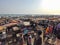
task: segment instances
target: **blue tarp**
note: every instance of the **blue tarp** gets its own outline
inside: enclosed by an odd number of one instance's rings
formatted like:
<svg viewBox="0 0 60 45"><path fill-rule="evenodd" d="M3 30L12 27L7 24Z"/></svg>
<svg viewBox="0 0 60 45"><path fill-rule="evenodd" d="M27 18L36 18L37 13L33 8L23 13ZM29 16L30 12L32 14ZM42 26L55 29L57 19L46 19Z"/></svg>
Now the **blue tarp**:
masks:
<svg viewBox="0 0 60 45"><path fill-rule="evenodd" d="M26 34L28 33L28 30L26 29L25 28L23 33Z"/></svg>

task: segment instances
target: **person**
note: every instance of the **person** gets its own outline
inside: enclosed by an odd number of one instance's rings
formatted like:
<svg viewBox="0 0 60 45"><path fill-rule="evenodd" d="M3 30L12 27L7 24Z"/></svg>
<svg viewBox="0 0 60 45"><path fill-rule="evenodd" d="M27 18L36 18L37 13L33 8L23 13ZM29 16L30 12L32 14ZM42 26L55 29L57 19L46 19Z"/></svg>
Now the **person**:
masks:
<svg viewBox="0 0 60 45"><path fill-rule="evenodd" d="M30 25L35 32L36 30L37 23L33 22L35 21L30 21Z"/></svg>
<svg viewBox="0 0 60 45"><path fill-rule="evenodd" d="M47 40L52 37L53 37L53 25L48 25L48 27L46 29L45 34L45 38L47 38Z"/></svg>
<svg viewBox="0 0 60 45"><path fill-rule="evenodd" d="M49 27L47 27L45 33L46 34L50 33L49 32Z"/></svg>
<svg viewBox="0 0 60 45"><path fill-rule="evenodd" d="M13 26L12 29L12 36L13 40L12 38L13 43L17 43L17 36L16 35L20 32L18 27L17 26Z"/></svg>
<svg viewBox="0 0 60 45"><path fill-rule="evenodd" d="M60 22L56 27L56 41L55 45L60 45Z"/></svg>
<svg viewBox="0 0 60 45"><path fill-rule="evenodd" d="M28 32L27 44L28 45L32 45L32 39L31 32Z"/></svg>
<svg viewBox="0 0 60 45"><path fill-rule="evenodd" d="M23 33L24 35L23 36L25 44L27 42L28 34L28 29L26 28L23 29Z"/></svg>
<svg viewBox="0 0 60 45"><path fill-rule="evenodd" d="M6 45L6 32L4 32L6 31L2 32L2 45Z"/></svg>
<svg viewBox="0 0 60 45"><path fill-rule="evenodd" d="M2 45L1 38L0 40L0 45Z"/></svg>
<svg viewBox="0 0 60 45"><path fill-rule="evenodd" d="M46 33L48 33L52 34L53 28L53 26L52 25L48 25L48 27L46 29Z"/></svg>
<svg viewBox="0 0 60 45"><path fill-rule="evenodd" d="M38 32L37 30L37 35L34 40L34 44L32 45L42 45L42 38L40 36L42 33L43 32L39 30Z"/></svg>
<svg viewBox="0 0 60 45"><path fill-rule="evenodd" d="M23 45L23 37L22 33L18 34L17 35L17 39L18 45Z"/></svg>

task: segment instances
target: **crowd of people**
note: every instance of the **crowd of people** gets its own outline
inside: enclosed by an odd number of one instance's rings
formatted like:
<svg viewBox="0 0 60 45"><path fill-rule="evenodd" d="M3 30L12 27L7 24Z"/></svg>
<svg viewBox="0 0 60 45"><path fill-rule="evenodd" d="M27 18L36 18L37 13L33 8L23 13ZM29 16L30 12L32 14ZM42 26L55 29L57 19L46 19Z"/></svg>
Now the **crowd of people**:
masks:
<svg viewBox="0 0 60 45"><path fill-rule="evenodd" d="M56 22L47 20L46 22L42 20L42 22L39 22L37 23L33 21L29 20L28 21L24 20L25 21L24 25L22 21L22 23L18 21L16 24L16 22L10 23L0 26L0 45L56 45L60 45L60 22L58 21ZM38 25L39 26L41 26L39 28L44 28L42 29L38 29ZM1 31L1 27L5 27L2 29ZM44 43L45 44L43 44L43 43Z"/></svg>

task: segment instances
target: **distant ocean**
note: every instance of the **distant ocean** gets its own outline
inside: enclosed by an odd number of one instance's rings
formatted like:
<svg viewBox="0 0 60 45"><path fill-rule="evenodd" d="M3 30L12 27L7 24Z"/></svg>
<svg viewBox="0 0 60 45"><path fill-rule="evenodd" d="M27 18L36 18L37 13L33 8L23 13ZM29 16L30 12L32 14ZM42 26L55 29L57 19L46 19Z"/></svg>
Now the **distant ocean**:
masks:
<svg viewBox="0 0 60 45"><path fill-rule="evenodd" d="M26 14L0 14L0 18L2 16L9 16L13 17L20 16L24 16Z"/></svg>
<svg viewBox="0 0 60 45"><path fill-rule="evenodd" d="M1 14L0 13L0 17L3 16L11 16L12 17L23 16L27 15L28 16L36 16L37 15L37 16L41 14Z"/></svg>
<svg viewBox="0 0 60 45"><path fill-rule="evenodd" d="M20 16L60 16L60 15L50 15L44 14L46 15L42 14L0 14L0 18L2 16L6 17L5 16L17 17Z"/></svg>

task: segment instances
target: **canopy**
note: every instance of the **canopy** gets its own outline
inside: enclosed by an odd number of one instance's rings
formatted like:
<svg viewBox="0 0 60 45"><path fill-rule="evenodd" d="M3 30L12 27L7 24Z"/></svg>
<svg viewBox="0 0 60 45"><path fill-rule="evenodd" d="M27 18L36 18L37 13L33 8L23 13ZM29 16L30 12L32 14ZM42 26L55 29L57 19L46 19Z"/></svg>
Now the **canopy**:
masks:
<svg viewBox="0 0 60 45"><path fill-rule="evenodd" d="M17 27L13 27L14 32L15 31L20 29Z"/></svg>
<svg viewBox="0 0 60 45"><path fill-rule="evenodd" d="M6 27L2 26L0 26L0 31L4 30Z"/></svg>
<svg viewBox="0 0 60 45"><path fill-rule="evenodd" d="M23 23L25 26L29 26L30 24L30 22L23 22Z"/></svg>
<svg viewBox="0 0 60 45"><path fill-rule="evenodd" d="M8 27L15 25L17 25L17 23L11 23L7 24L3 25L3 26Z"/></svg>

